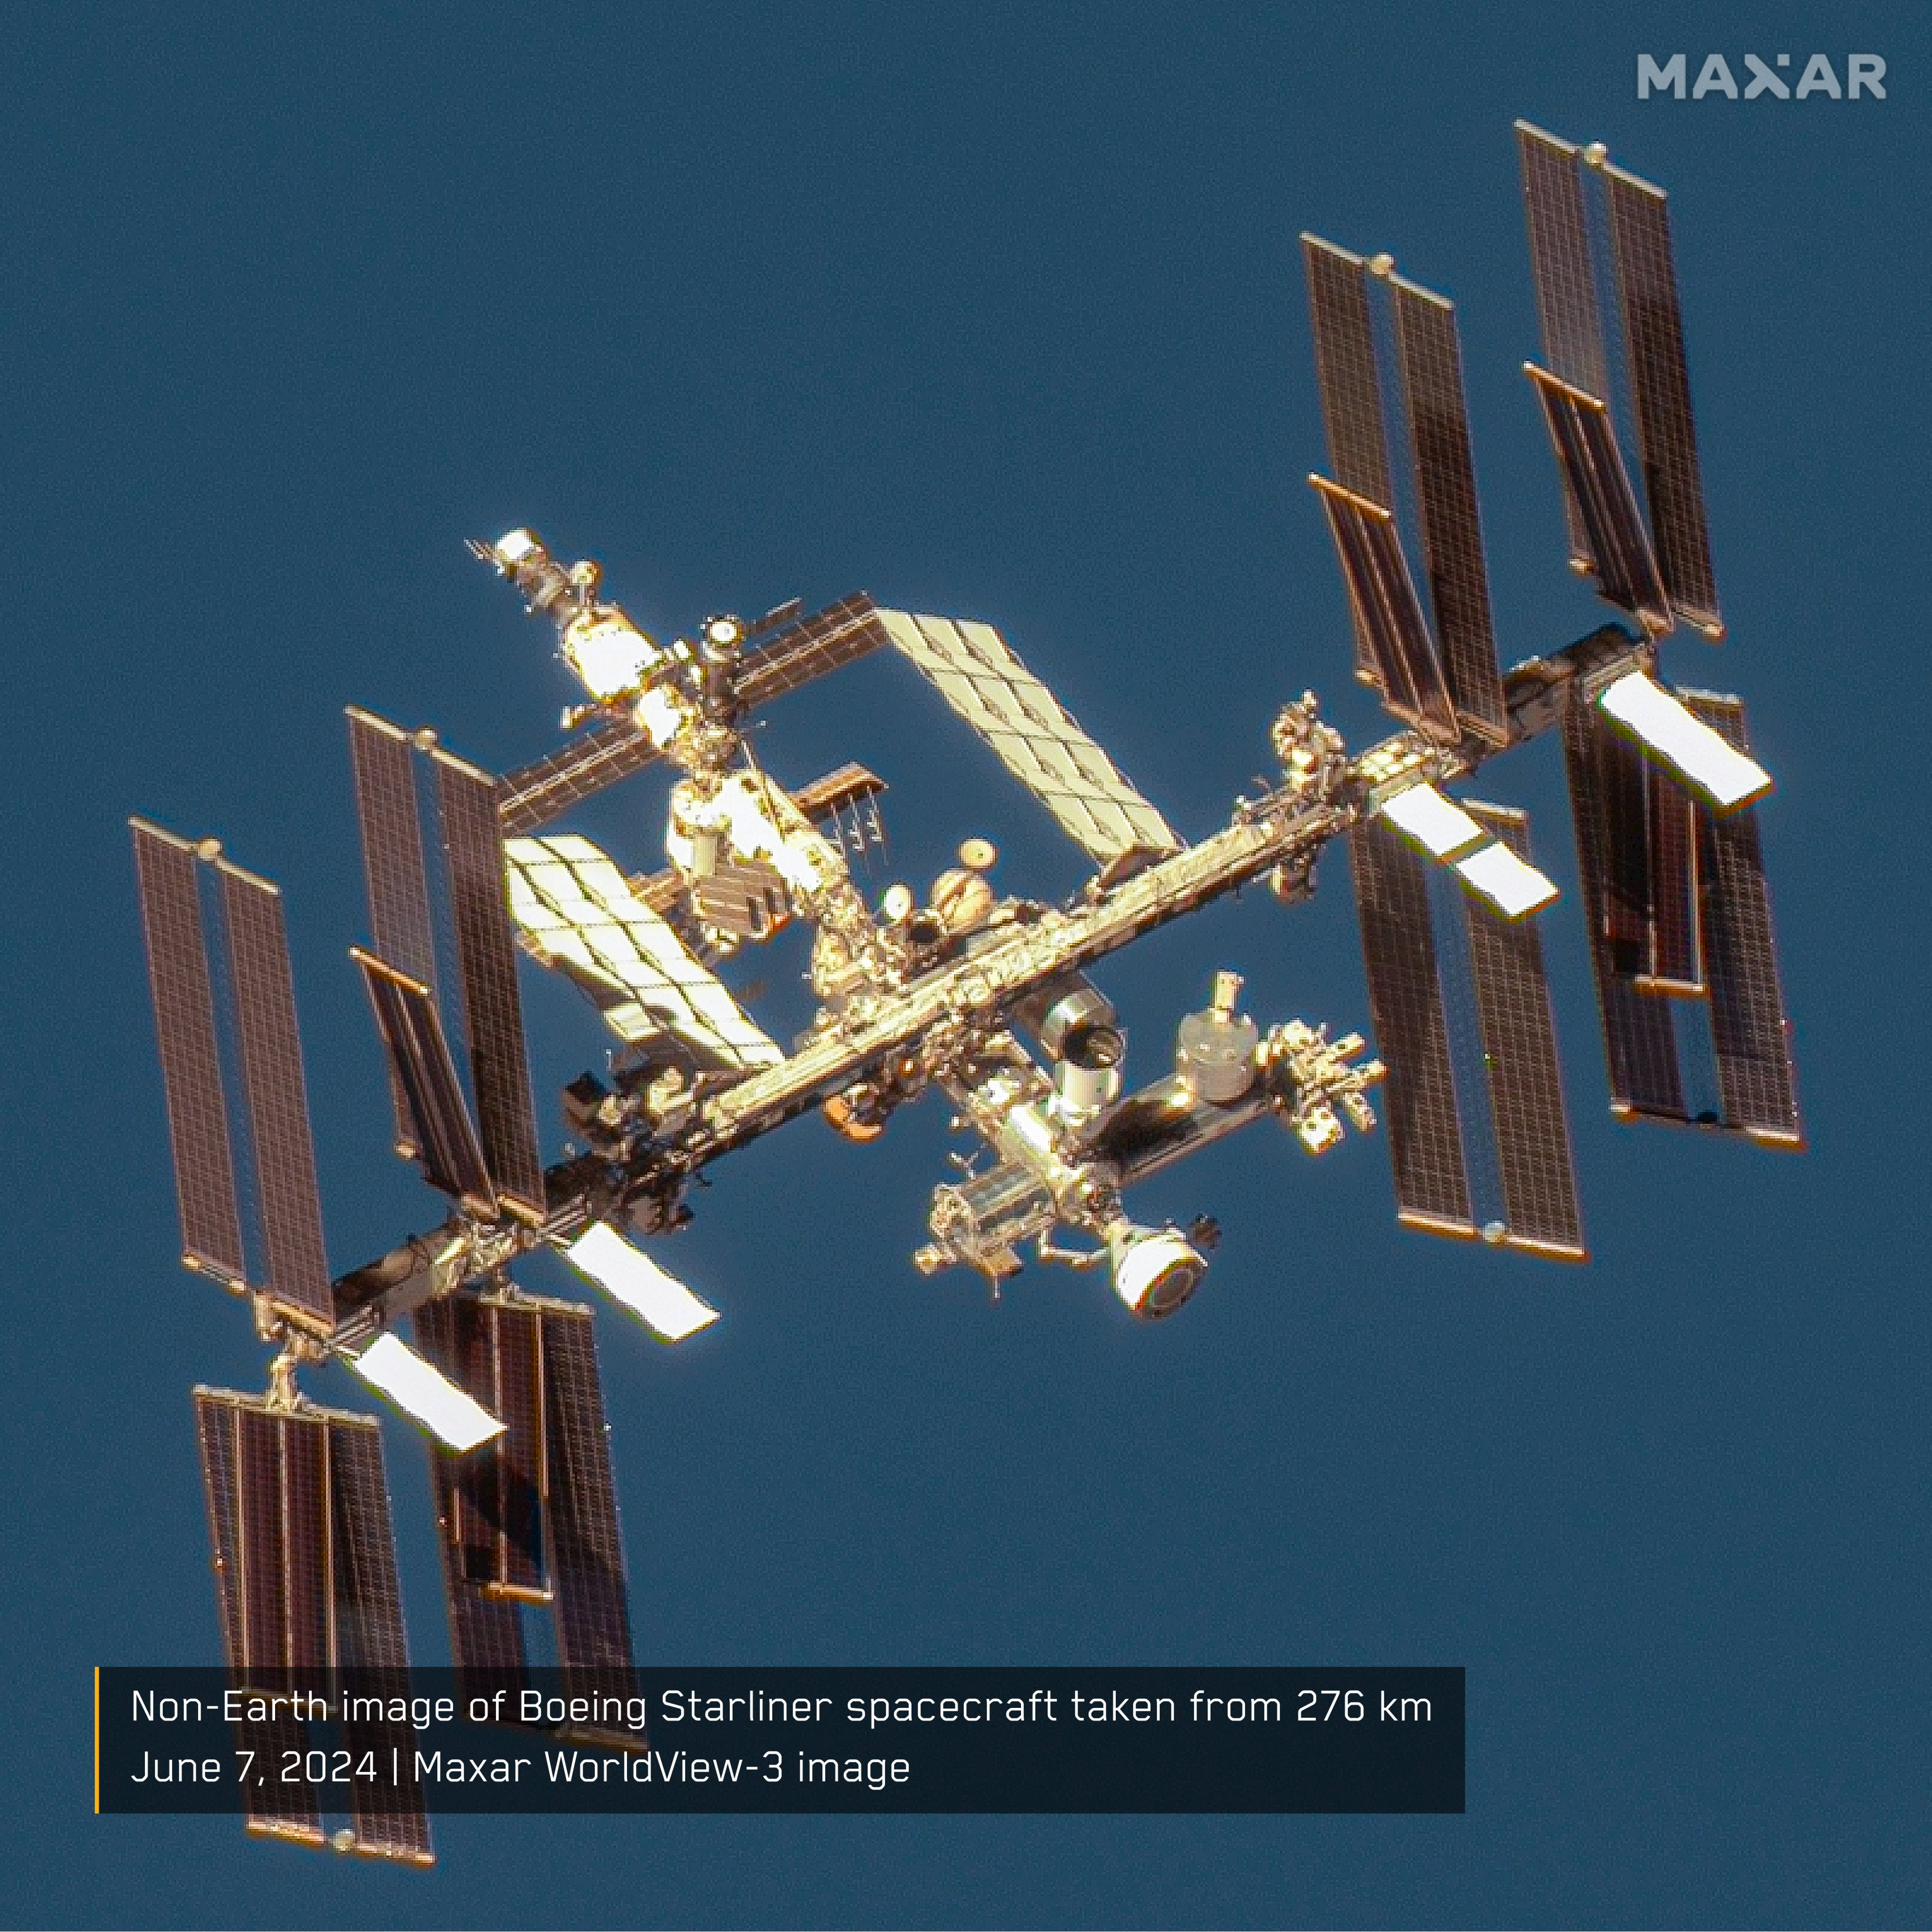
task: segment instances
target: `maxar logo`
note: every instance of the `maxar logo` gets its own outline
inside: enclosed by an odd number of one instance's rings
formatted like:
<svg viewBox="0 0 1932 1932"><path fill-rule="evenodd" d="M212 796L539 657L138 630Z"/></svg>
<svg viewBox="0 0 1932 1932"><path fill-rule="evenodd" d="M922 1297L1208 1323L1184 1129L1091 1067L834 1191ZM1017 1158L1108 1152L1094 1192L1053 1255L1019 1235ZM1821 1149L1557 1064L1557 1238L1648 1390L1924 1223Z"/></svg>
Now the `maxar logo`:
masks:
<svg viewBox="0 0 1932 1932"><path fill-rule="evenodd" d="M1780 100L1822 94L1833 99L1886 98L1885 58L1873 54L1853 53L1846 56L1844 86L1829 55L1810 55L1795 87L1777 70L1792 67L1792 56L1779 53L1770 64L1753 53L1742 56L1747 81L1742 89L1724 56L1714 52L1705 58L1690 90L1690 98L1700 100L1711 94L1749 100L1768 94ZM1667 92L1680 100L1687 94L1687 56L1678 52L1660 64L1648 52L1637 57L1637 94L1639 100L1648 99L1653 92Z"/></svg>

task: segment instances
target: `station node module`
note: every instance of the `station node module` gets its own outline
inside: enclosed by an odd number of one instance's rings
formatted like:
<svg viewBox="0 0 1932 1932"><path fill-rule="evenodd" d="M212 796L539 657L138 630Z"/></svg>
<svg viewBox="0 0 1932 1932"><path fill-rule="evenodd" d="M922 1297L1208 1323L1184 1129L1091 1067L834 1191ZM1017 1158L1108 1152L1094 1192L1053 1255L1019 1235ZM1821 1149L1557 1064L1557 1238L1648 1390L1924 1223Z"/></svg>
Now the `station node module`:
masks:
<svg viewBox="0 0 1932 1932"><path fill-rule="evenodd" d="M561 748L500 776L458 756L434 730L347 712L368 921L353 948L390 1084L389 1140L445 1202L441 1221L344 1274L327 1262L280 892L205 839L132 823L187 1265L248 1300L272 1357L262 1394L198 1388L194 1400L228 1660L244 1682L308 1670L383 1672L407 1664L378 1430L371 1418L317 1406L298 1387L304 1366L335 1359L427 1433L456 1665L514 1685L543 1654L586 1696L624 1698L635 1662L590 1310L519 1289L514 1264L545 1248L667 1344L708 1328L718 1312L665 1263L704 1171L741 1145L809 1113L862 1145L930 1091L968 1146L932 1194L917 1270L975 1272L997 1291L1032 1261L1104 1277L1095 1318L1165 1320L1201 1288L1218 1229L1137 1220L1136 1186L1228 1134L1270 1118L1309 1156L1381 1129L1405 1226L1558 1261L1586 1258L1539 926L1558 897L1520 809L1468 795L1477 768L1536 736L1561 746L1614 1113L1795 1148L1803 1143L1753 804L1768 788L1736 699L1672 682L1662 652L1677 632L1721 639L1665 196L1599 154L1518 125L1543 354L1526 371L1552 446L1573 566L1620 616L1505 670L1493 631L1453 305L1375 254L1303 237L1328 466L1309 478L1334 542L1353 633L1353 671L1393 716L1391 734L1352 751L1308 692L1253 724L1279 776L1192 843L1116 767L989 622L844 601L709 616L665 643L607 596L597 563L566 561L530 528L470 545L548 632L573 686ZM1091 867L1084 889L1057 903L1010 890L994 847L969 825L925 884L881 877L887 778L855 762L813 777L753 756L747 729L768 704L876 652L902 658L1047 812ZM1099 981L1108 954L1251 883L1300 906L1330 844L1345 848L1366 964L1366 1012L1281 1014L1274 983L1203 966L1199 1009L1173 1017L1135 1084L1122 1018ZM337 1822L312 1789L250 1799L251 1832L419 1864L432 1858L419 1793ZM530 962L572 980L602 1016L602 1048L546 1109L533 1104L518 983ZM749 956L791 926L804 928L814 1015L788 1046L759 1023ZM656 767L671 779L655 836L611 853L569 824L584 800Z"/></svg>

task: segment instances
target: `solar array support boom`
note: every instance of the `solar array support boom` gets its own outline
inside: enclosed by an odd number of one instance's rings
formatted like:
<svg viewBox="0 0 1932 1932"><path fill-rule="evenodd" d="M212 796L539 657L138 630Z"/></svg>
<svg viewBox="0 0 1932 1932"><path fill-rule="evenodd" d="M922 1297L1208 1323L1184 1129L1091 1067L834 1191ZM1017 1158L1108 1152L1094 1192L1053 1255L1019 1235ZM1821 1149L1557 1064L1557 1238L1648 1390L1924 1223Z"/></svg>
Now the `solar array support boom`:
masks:
<svg viewBox="0 0 1932 1932"><path fill-rule="evenodd" d="M1754 802L1769 790L1735 699L1665 683L1659 647L1679 620L1720 635L1665 197L1605 156L1519 124L1546 368L1529 369L1562 475L1573 558L1631 618L1502 671L1497 654L1453 304L1372 257L1303 236L1330 475L1314 477L1348 593L1357 670L1403 728L1354 756L1307 693L1274 718L1280 776L1190 847L988 624L846 600L807 616L795 600L748 628L727 616L662 648L598 595L601 566L563 563L527 529L474 549L558 626L560 653L591 700L565 714L591 728L503 780L362 710L348 715L371 943L353 950L386 1051L398 1146L453 1204L443 1225L332 1282L325 1261L281 893L201 844L134 820L137 865L187 1264L251 1298L259 1334L280 1346L266 1396L197 1388L194 1405L225 1647L236 1684L274 1692L305 1679L401 1690L407 1662L378 1425L305 1400L296 1371L334 1359L427 1430L452 1654L470 1689L522 1690L554 1656L570 1696L635 1696L632 1613L590 1310L519 1289L512 1264L548 1250L669 1343L705 1333L718 1312L632 1241L681 1226L709 1166L811 1108L858 1141L921 1093L944 1093L995 1156L991 1171L936 1190L921 1271L966 1264L998 1282L1029 1242L1042 1260L1107 1268L1134 1316L1171 1313L1199 1280L1212 1222L1154 1230L1128 1217L1122 1190L1269 1114L1315 1154L1376 1124L1367 1089L1383 1076L1398 1219L1411 1227L1557 1260L1587 1259L1538 913L1557 898L1519 810L1454 796L1491 756L1546 733L1562 740L1614 1111L1795 1148L1803 1138ZM792 794L765 776L740 728L756 707L887 645L912 662L1095 864L1085 890L1057 906L996 894L987 842L969 838L924 905L900 884L873 910L841 856L879 837L876 776L849 765ZM1083 969L1157 929L1263 878L1289 904L1312 895L1318 856L1347 839L1377 1046L1297 1019L1262 1032L1236 1006L1239 975L1218 974L1211 1006L1182 1021L1172 1072L1122 1098L1113 1010ZM518 946L590 992L622 1045L565 1090L566 1157L542 1165L516 977ZM414 1865L433 1862L420 1788L353 1798L347 1829L326 1829L323 1790L297 1780L242 1794L251 1832ZM664 871L632 875L557 816L660 760L675 769ZM720 976L735 950L796 921L813 924L811 1024L781 1050ZM415 1760L411 1733L343 1712L341 1741ZM248 1726L244 1748L307 1756L308 1728L290 1719ZM569 1725L566 1738L641 1752L643 1731Z"/></svg>

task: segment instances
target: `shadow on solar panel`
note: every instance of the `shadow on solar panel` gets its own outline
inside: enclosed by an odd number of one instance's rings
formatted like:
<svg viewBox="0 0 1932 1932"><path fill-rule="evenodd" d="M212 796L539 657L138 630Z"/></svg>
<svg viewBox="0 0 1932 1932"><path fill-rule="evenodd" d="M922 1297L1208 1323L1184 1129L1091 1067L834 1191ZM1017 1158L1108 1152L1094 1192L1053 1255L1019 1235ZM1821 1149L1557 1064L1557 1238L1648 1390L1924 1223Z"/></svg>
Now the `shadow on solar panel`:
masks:
<svg viewBox="0 0 1932 1932"><path fill-rule="evenodd" d="M1336 652L1394 719L1384 736L1353 746L1307 691L1255 718L1276 772L1189 841L990 623L847 598L811 613L792 598L752 622L718 613L665 642L527 527L471 548L540 620L572 692L558 744L500 779L455 753L434 730L347 713L368 915L353 947L389 1102L369 1134L415 1165L435 1207L383 1254L338 1274L326 1258L281 892L204 841L132 822L185 1265L246 1302L269 1354L263 1393L195 1393L224 1647L236 1682L269 1686L316 1672L384 1684L407 1669L378 1425L317 1401L305 1384L335 1364L426 1436L452 1654L469 1691L517 1708L558 1670L564 1694L534 1712L593 1747L642 1749L618 1492L590 1309L521 1288L520 1264L553 1253L626 1318L609 1360L631 1375L644 1337L696 1358L732 1344L717 1308L665 1264L714 1163L808 1114L863 1145L921 1101L942 1109L960 1142L932 1186L916 1270L1007 1293L1034 1266L1089 1276L1110 1318L1149 1324L1176 1316L1207 1280L1218 1222L1141 1219L1141 1185L1236 1132L1272 1120L1287 1149L1342 1160L1381 1127L1404 1226L1552 1260L1586 1258L1540 922L1569 915L1516 808L1465 796L1473 773L1537 738L1561 744L1613 1112L1792 1148L1803 1143L1756 805L1769 788L1735 698L1675 685L1663 654L1678 624L1720 635L1669 226L1661 192L1583 146L1519 128L1543 361L1530 372L1557 461L1570 562L1624 616L1501 666L1454 307L1393 263L1303 237L1329 472L1312 477L1341 570ZM1300 908L1336 841L1348 849L1373 1039L1340 1018L1257 1018L1242 973L1203 961L1197 1009L1159 1018L1134 1066L1128 1020L1102 985L1109 956L1249 886ZM968 819L950 851L900 854L882 890L884 794L939 772L954 797L1016 782L1083 857L1084 883L1059 899L1030 892ZM767 708L878 652L906 693L884 742L822 773L792 770ZM421 1790L355 1798L298 1784L248 1800L251 1831L410 1864L431 1857ZM544 970L583 993L582 1057L533 1100L519 974ZM761 1018L760 950L787 932L799 942L812 1013L801 1031ZM657 788L650 836L606 850L572 814L616 784ZM314 1714L258 1726L246 1748L303 1753ZM1099 690L1113 652L1152 640L1100 639L1086 686Z"/></svg>

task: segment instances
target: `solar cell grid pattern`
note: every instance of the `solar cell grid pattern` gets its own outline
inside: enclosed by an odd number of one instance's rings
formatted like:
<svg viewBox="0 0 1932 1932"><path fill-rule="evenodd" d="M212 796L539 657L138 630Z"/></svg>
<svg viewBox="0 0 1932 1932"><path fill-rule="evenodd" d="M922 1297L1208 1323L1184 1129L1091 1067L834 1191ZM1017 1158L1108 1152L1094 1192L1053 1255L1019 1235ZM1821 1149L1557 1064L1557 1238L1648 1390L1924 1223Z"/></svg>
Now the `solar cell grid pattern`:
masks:
<svg viewBox="0 0 1932 1932"><path fill-rule="evenodd" d="M1645 760L1648 905L1643 963L1638 981L1646 990L1697 998L1704 993L1699 913L1700 886L1696 841L1697 807L1690 794L1652 762Z"/></svg>
<svg viewBox="0 0 1932 1932"><path fill-rule="evenodd" d="M448 1460L454 1475L452 1537L462 1551L466 1581L487 1594L548 1600L544 1546L546 1476L541 1328L534 1310L489 1298L470 1305L466 1312L474 1325L465 1356L476 1398L506 1424L506 1434L482 1449Z"/></svg>
<svg viewBox="0 0 1932 1932"><path fill-rule="evenodd" d="M1597 399L1554 382L1540 370L1531 372L1574 514L1574 526L1584 532L1583 556L1596 578L1600 594L1610 602L1639 616L1651 634L1660 635L1672 628L1672 615L1643 520L1603 404Z"/></svg>
<svg viewBox="0 0 1932 1932"><path fill-rule="evenodd" d="M669 1033L723 1066L748 1068L779 1065L783 1054L737 1004L726 989L691 956L664 919L633 893L614 862L591 842L573 834L511 841L506 846L512 912L518 925L545 955L570 962L581 976L617 997L599 1001L612 1028L633 1043Z"/></svg>
<svg viewBox="0 0 1932 1932"><path fill-rule="evenodd" d="M416 793L412 748L399 729L354 706L347 710L353 778L371 938L376 954L399 971L432 989L435 983L433 937L419 812ZM405 1085L398 1069L392 1063L389 1073L398 1144L414 1148L419 1141Z"/></svg>
<svg viewBox="0 0 1932 1932"><path fill-rule="evenodd" d="M1365 264L1360 257L1306 232L1302 237L1320 395L1333 475L1343 487L1393 512L1394 504ZM1368 635L1351 601L1358 679L1379 685L1382 677Z"/></svg>
<svg viewBox="0 0 1932 1932"><path fill-rule="evenodd" d="M378 1673L405 1671L408 1660L379 1426L369 1418L342 1418L329 1420L326 1430L332 1510L332 1531L335 1604L336 1653L332 1661L341 1668Z"/></svg>
<svg viewBox="0 0 1932 1932"><path fill-rule="evenodd" d="M1609 398L1607 363L1577 148L1519 122L1517 130L1534 283L1546 362L1559 378L1604 401ZM1593 561L1588 538L1574 496L1566 493L1564 503L1572 558L1587 567Z"/></svg>
<svg viewBox="0 0 1932 1932"><path fill-rule="evenodd" d="M1453 306L1430 291L1392 278L1396 332L1414 463L1417 509L1435 630L1459 726L1497 746L1507 743L1510 730L1496 656Z"/></svg>
<svg viewBox="0 0 1932 1932"><path fill-rule="evenodd" d="M317 1847L324 1843L324 1833L314 1785L307 1779L274 1778L243 1788L245 1828L249 1834ZM299 1720L282 1718L259 1722L242 1722L233 1726L238 1749L254 1750L256 1764L281 1766L287 1762L287 1754L303 1754L308 1743L308 1727Z"/></svg>
<svg viewBox="0 0 1932 1932"><path fill-rule="evenodd" d="M1376 361L1366 263L1363 257L1306 232L1301 238L1309 290L1318 379L1333 475L1345 488L1387 508L1393 508L1385 420Z"/></svg>
<svg viewBox="0 0 1932 1932"><path fill-rule="evenodd" d="M182 1228L184 1257L194 1264L233 1284L243 1282L246 1273L231 1139L222 1085L214 1000L193 848L184 842L137 820L132 826L145 938Z"/></svg>
<svg viewBox="0 0 1932 1932"><path fill-rule="evenodd" d="M345 1688L361 1695L407 1695L408 1660L380 1432L371 1426L331 1426L327 1434L333 1503L333 1535L338 1600L338 1662L345 1672ZM425 1865L434 1863L428 1826L413 1768L416 1738L407 1724L344 1719L341 1726L342 1745L357 1758L370 1751L403 1773L392 1786L351 1786L351 1816L358 1854Z"/></svg>
<svg viewBox="0 0 1932 1932"><path fill-rule="evenodd" d="M272 1678L254 1679L248 1673L328 1668L335 1660L330 1558L331 1513L326 1423L320 1413L270 1410L260 1399L197 1388L194 1398L219 1596L230 1665L253 1688L275 1688Z"/></svg>
<svg viewBox="0 0 1932 1932"><path fill-rule="evenodd" d="M1675 608L1687 621L1708 632L1723 629L1712 568L1666 196L1660 189L1613 167L1604 168L1611 236L1646 497L1662 576Z"/></svg>
<svg viewBox="0 0 1932 1932"><path fill-rule="evenodd" d="M1384 1109L1399 1217L1405 1222L1432 1232L1470 1236L1475 1233L1429 902L1426 862L1378 818L1359 824L1349 835L1350 855L1378 1054L1387 1066Z"/></svg>
<svg viewBox="0 0 1932 1932"><path fill-rule="evenodd" d="M525 1680L526 1652L519 1611L515 1601L486 1597L471 1576L473 1545L466 1540L471 1526L459 1498L458 1484L465 1462L431 1444L428 1449L437 1512L452 1660L458 1670L483 1674L509 1690L519 1689ZM477 1298L459 1296L425 1305L413 1314L416 1339L425 1355L446 1376L486 1406L493 1397L494 1380L482 1304Z"/></svg>
<svg viewBox="0 0 1932 1932"><path fill-rule="evenodd" d="M1466 893L1461 896L1468 938L1472 979L1505 1213L1505 1244L1552 1257L1586 1259L1552 1018L1540 934L1534 920L1502 919ZM1532 860L1526 815L1518 811L1469 802L1465 808L1485 829L1527 863Z"/></svg>
<svg viewBox="0 0 1932 1932"><path fill-rule="evenodd" d="M747 708L755 708L832 670L860 659L890 641L876 606L868 596L858 592L780 633L763 646L746 655L737 680L740 700Z"/></svg>
<svg viewBox="0 0 1932 1932"><path fill-rule="evenodd" d="M432 989L436 983L434 951L425 852L415 778L413 749L407 734L371 714L350 706L347 713L371 938L374 952L398 971Z"/></svg>
<svg viewBox="0 0 1932 1932"><path fill-rule="evenodd" d="M506 835L527 834L551 821L573 805L648 766L660 756L657 746L626 718L598 724L558 751L506 775L500 809L503 827Z"/></svg>
<svg viewBox="0 0 1932 1932"><path fill-rule="evenodd" d="M421 1157L425 1179L456 1198L470 1200L484 1214L494 1211L494 1195L480 1144L441 1025L434 999L426 988L388 971L383 963L359 954L357 958L388 1054L392 1079L400 1095L405 1142Z"/></svg>
<svg viewBox="0 0 1932 1932"><path fill-rule="evenodd" d="M486 1162L499 1194L540 1216L545 1203L530 1090L512 932L505 901L505 870L496 780L439 749L435 756L439 804L464 998L463 1006L472 1079Z"/></svg>
<svg viewBox="0 0 1932 1932"><path fill-rule="evenodd" d="M632 1662L626 1574L590 1312L572 1304L545 1302L541 1305L545 1434L551 1469L551 1574L559 1661L584 1686L629 1692Z"/></svg>
<svg viewBox="0 0 1932 1932"><path fill-rule="evenodd" d="M1516 124L1534 278L1546 362L1560 380L1602 400L1609 398L1607 366L1579 148L1519 121Z"/></svg>
<svg viewBox="0 0 1932 1932"><path fill-rule="evenodd" d="M1687 1119L1671 1000L1638 989L1634 980L1648 929L1648 848L1643 808L1646 780L1642 754L1618 735L1594 704L1573 696L1567 705L1563 728L1567 771L1613 1113L1681 1122Z"/></svg>
<svg viewBox="0 0 1932 1932"><path fill-rule="evenodd" d="M500 808L503 832L511 836L527 835L550 823L573 805L648 766L661 755L653 742L625 718L599 724L560 750L506 776ZM741 706L753 709L878 649L888 640L871 599L861 592L801 621L787 625L744 656L737 677Z"/></svg>
<svg viewBox="0 0 1932 1932"><path fill-rule="evenodd" d="M1182 842L1155 808L1127 782L1105 754L1063 710L1049 690L1020 662L992 627L981 623L888 610L881 614L893 645L932 681L948 705L986 741L1006 767L1041 800L1064 831L1103 866L1134 850L1164 854L1179 850Z"/></svg>
<svg viewBox="0 0 1932 1932"><path fill-rule="evenodd" d="M334 1326L333 1294L324 1250L318 1192L281 895L275 886L222 861L218 864L245 1088L255 1156L269 1294L311 1329L328 1334Z"/></svg>
<svg viewBox="0 0 1932 1932"><path fill-rule="evenodd" d="M1329 522L1359 636L1366 639L1386 708L1441 742L1453 742L1458 736L1453 704L1390 512L1318 479L1317 490Z"/></svg>
<svg viewBox="0 0 1932 1932"><path fill-rule="evenodd" d="M1712 1036L1725 1124L1771 1144L1799 1148L1804 1142L1790 1052L1789 1028L1775 952L1758 824L1750 807L1721 816L1699 808L1700 847L1705 874L1702 920ZM1741 706L1735 698L1687 692L1679 694L1696 715L1741 752L1750 751Z"/></svg>

